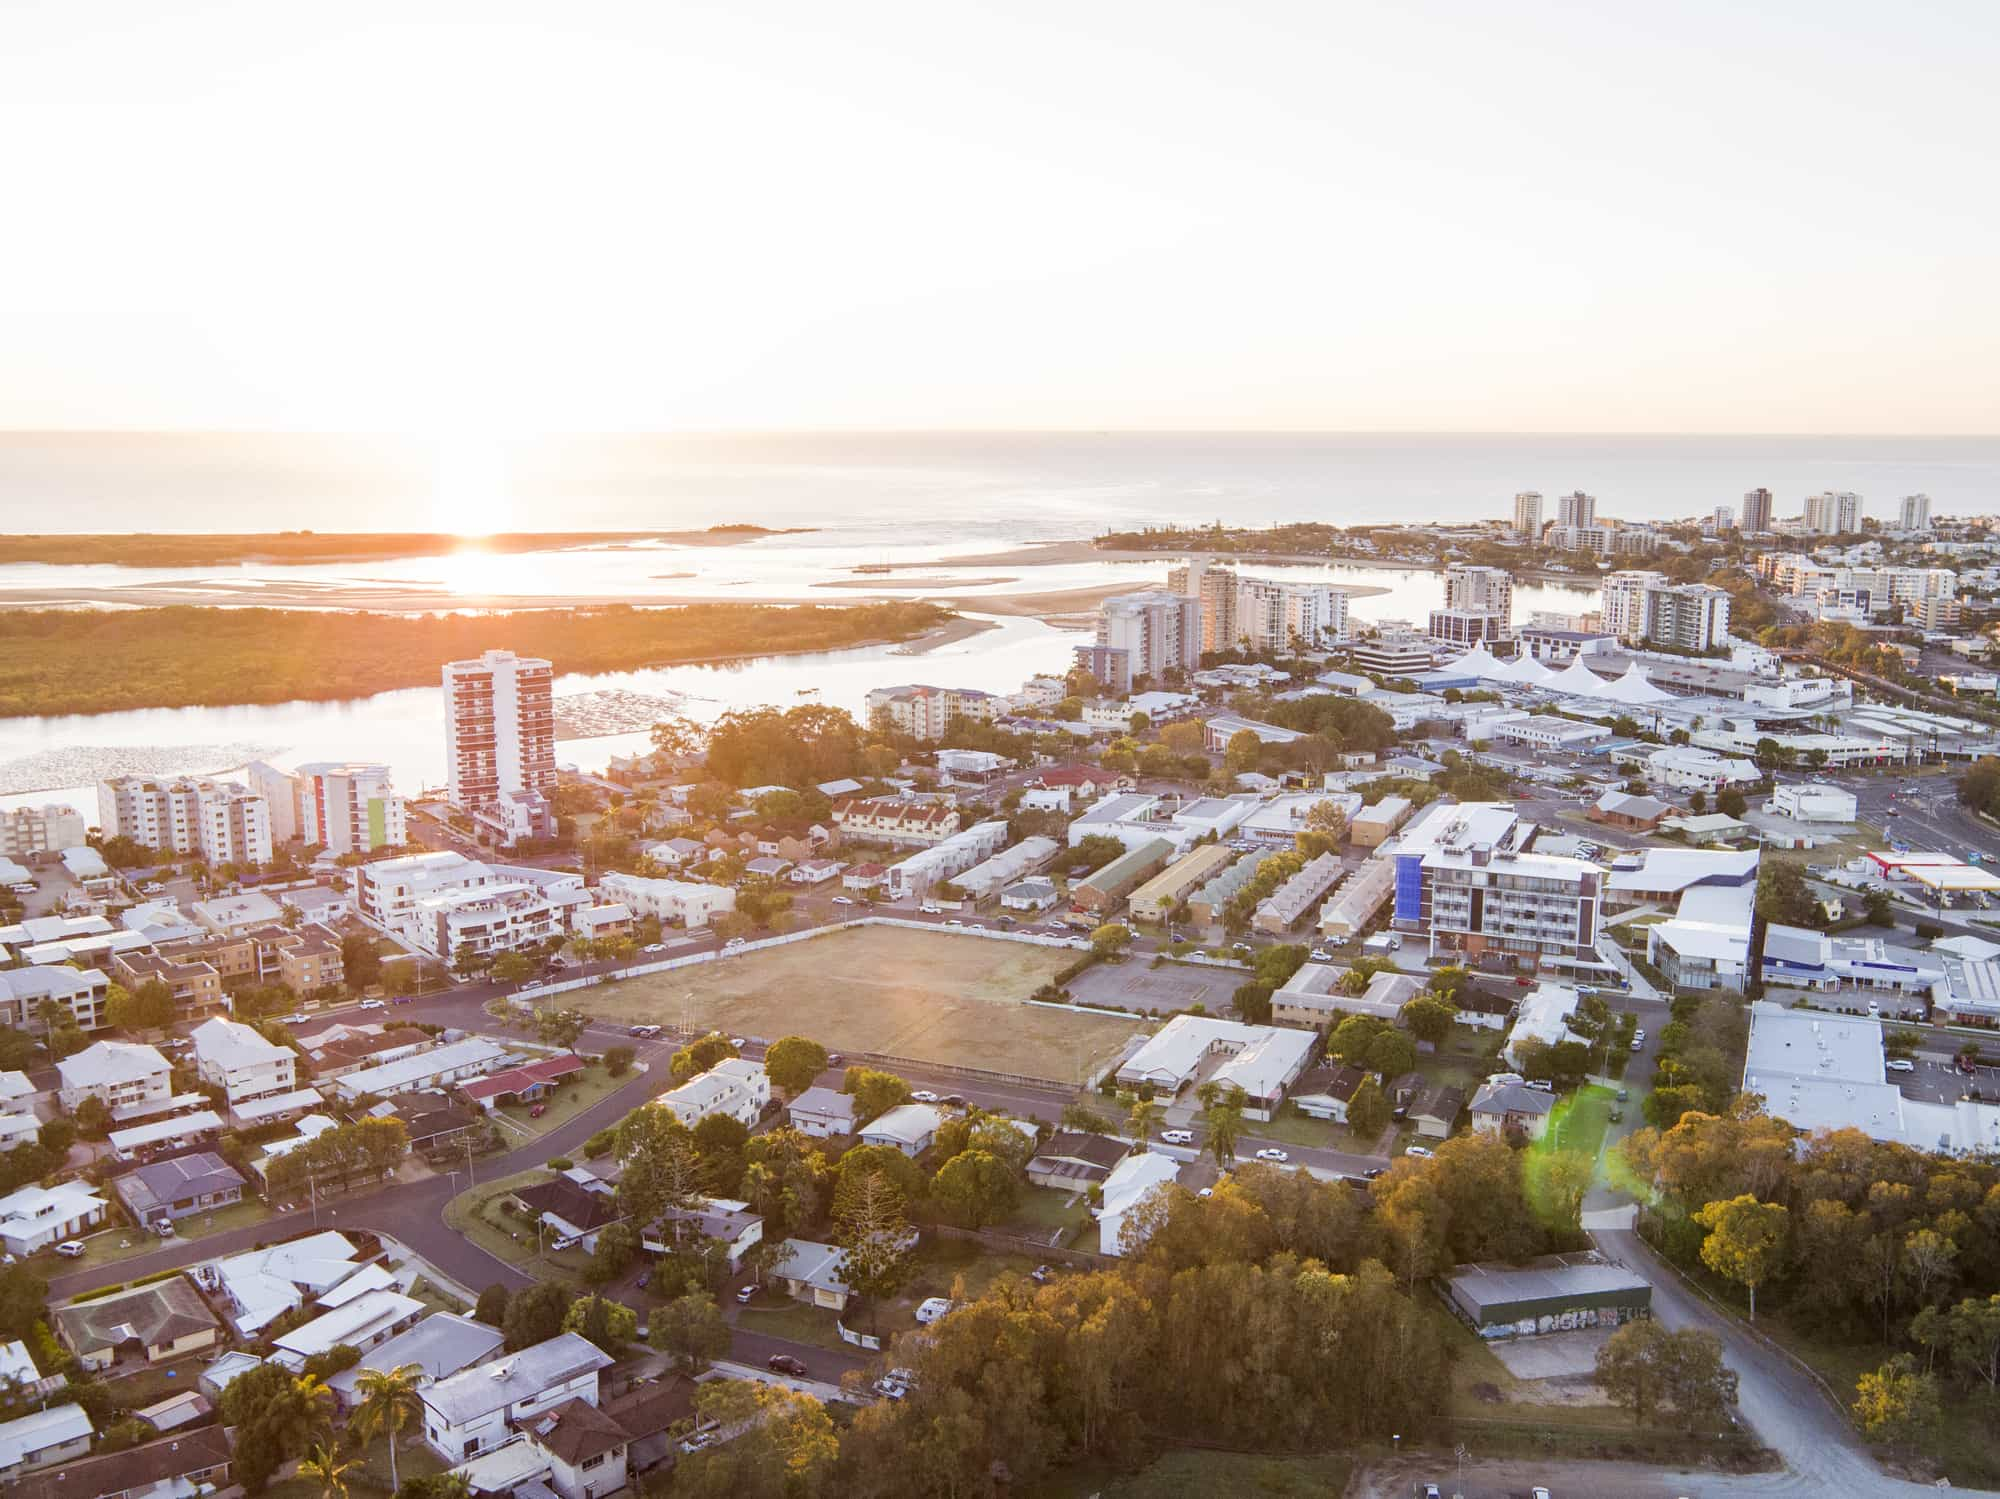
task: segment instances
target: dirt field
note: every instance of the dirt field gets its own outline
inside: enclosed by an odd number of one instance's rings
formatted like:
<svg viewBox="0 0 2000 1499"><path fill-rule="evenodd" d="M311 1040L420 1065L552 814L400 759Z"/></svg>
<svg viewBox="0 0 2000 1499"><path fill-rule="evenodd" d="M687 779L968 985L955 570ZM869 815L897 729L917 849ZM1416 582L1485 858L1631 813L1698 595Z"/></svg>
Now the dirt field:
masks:
<svg viewBox="0 0 2000 1499"><path fill-rule="evenodd" d="M694 1024L770 1039L792 1033L809 1035L832 1049L876 1053L1075 1082L1095 1063L1109 1058L1146 1023L1021 1004L1033 990L1074 959L1074 951L968 935L869 926L589 990L586 1003L591 1012L612 1018L677 1024L686 1010Z"/></svg>

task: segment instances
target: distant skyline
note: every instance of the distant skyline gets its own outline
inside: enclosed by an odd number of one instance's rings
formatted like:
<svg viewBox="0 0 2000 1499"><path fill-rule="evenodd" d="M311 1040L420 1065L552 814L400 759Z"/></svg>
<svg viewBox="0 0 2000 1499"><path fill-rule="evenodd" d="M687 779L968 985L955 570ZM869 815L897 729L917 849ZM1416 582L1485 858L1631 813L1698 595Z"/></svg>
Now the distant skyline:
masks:
<svg viewBox="0 0 2000 1499"><path fill-rule="evenodd" d="M2000 341L2000 211L1988 183L2000 10L1988 3L1634 6L1415 0L1399 5L1117 3L972 8L889 0L860 7L369 3L327 10L214 0L11 7L0 19L0 127L10 141L10 233L0 241L0 427L441 433L475 457L494 435L555 431L1162 431L1984 435L2000 430L1989 362Z"/></svg>

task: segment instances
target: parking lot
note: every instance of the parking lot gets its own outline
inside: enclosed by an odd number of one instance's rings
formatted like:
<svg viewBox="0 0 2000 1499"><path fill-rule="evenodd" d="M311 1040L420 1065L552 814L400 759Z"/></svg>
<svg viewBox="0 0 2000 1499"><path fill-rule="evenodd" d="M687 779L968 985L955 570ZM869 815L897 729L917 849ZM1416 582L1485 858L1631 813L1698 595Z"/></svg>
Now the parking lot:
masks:
<svg viewBox="0 0 2000 1499"><path fill-rule="evenodd" d="M1098 964L1073 980L1067 986L1077 1003L1136 1011L1172 1011L1202 1004L1213 1015L1229 1005L1235 989L1251 976L1237 968L1213 968L1184 963L1153 964L1145 958L1133 956L1120 963Z"/></svg>

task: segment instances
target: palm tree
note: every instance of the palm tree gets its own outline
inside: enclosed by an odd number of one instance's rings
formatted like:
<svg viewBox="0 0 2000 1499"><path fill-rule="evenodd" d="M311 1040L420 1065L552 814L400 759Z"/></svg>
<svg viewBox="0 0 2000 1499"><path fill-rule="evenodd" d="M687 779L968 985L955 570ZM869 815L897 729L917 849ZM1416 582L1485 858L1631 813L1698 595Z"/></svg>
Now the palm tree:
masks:
<svg viewBox="0 0 2000 1499"><path fill-rule="evenodd" d="M1202 1085L1199 1095L1203 1104L1200 1120L1206 1134L1205 1147L1214 1158L1219 1168L1233 1165L1242 1122L1242 1106L1246 1096L1240 1088L1231 1087L1227 1094L1222 1094L1211 1081Z"/></svg>
<svg viewBox="0 0 2000 1499"><path fill-rule="evenodd" d="M1127 1107L1126 1124L1129 1132L1140 1141L1147 1141L1163 1119L1165 1112L1164 1106L1155 1099L1130 1092L1119 1094L1119 1101Z"/></svg>
<svg viewBox="0 0 2000 1499"><path fill-rule="evenodd" d="M391 1370L364 1370L356 1380L358 1403L350 1425L356 1441L364 1443L383 1433L388 1437L392 1492L400 1487L396 1453L398 1437L405 1427L422 1418L422 1406L416 1381L424 1373L422 1364L410 1363Z"/></svg>
<svg viewBox="0 0 2000 1499"><path fill-rule="evenodd" d="M348 1490L344 1475L355 1466L353 1462L340 1460L336 1452L323 1444L317 1446L305 1457L300 1460L297 1471L299 1477L318 1484L321 1499L347 1499Z"/></svg>

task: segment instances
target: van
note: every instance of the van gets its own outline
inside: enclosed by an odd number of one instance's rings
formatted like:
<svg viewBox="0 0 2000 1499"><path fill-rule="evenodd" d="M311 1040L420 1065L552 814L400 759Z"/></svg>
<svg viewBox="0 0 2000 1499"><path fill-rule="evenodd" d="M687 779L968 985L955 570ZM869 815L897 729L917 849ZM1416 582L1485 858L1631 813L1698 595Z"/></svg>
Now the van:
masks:
<svg viewBox="0 0 2000 1499"><path fill-rule="evenodd" d="M1916 1070L1912 1060L1905 1058L1895 1058L1887 1061L1885 1065L1889 1072L1912 1073Z"/></svg>

